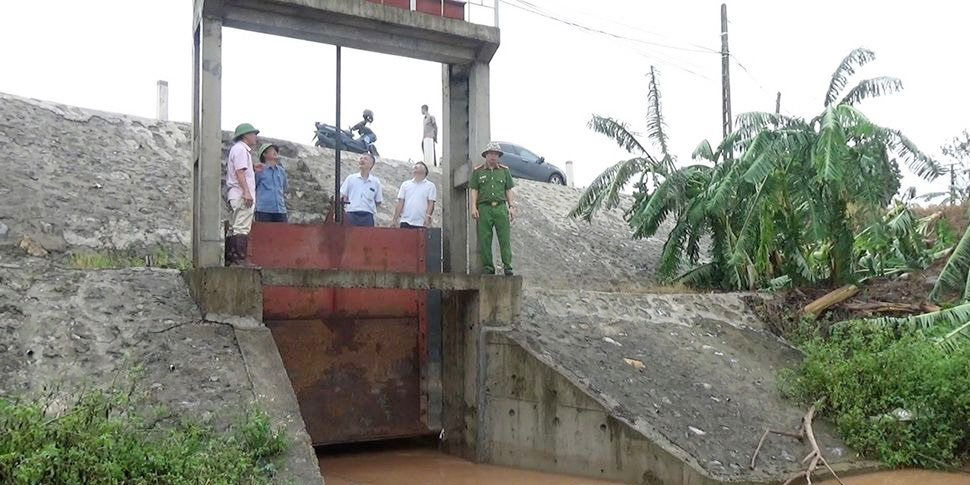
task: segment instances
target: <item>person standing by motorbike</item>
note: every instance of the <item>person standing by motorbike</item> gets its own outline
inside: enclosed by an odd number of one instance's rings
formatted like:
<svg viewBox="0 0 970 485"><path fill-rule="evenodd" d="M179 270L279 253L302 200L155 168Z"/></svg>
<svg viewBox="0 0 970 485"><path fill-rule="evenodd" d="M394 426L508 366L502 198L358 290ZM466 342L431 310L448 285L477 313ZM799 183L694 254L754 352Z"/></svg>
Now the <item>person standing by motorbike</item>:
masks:
<svg viewBox="0 0 970 485"><path fill-rule="evenodd" d="M421 111L423 118L423 131L422 148L425 164L437 166L436 148L438 129L434 116L430 114L428 105L421 105Z"/></svg>
<svg viewBox="0 0 970 485"><path fill-rule="evenodd" d="M375 120L373 113L370 109L365 109L363 112L363 119L349 130L353 133L356 131L360 136L360 140L364 142L364 144L368 146L374 143L377 139L376 135L367 125Z"/></svg>

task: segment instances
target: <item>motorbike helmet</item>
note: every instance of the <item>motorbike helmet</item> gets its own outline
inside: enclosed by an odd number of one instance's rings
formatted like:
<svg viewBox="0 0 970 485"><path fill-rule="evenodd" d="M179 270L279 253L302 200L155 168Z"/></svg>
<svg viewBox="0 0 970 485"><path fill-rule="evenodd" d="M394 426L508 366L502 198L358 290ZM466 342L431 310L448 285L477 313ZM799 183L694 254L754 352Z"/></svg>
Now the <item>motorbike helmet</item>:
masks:
<svg viewBox="0 0 970 485"><path fill-rule="evenodd" d="M374 116L373 112L369 109L365 109L363 112L363 118L367 120L369 122L373 122Z"/></svg>

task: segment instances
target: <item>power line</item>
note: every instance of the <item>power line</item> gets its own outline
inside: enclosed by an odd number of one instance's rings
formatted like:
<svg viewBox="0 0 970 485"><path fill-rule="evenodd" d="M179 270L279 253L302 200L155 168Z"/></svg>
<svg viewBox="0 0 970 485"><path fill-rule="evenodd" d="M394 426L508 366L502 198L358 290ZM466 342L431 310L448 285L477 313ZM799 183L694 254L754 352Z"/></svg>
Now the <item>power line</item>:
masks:
<svg viewBox="0 0 970 485"><path fill-rule="evenodd" d="M499 0L504 4L568 25L593 33L600 34L622 40L639 43L656 47L679 50L688 52L707 53L715 53L719 54L719 51L706 48L685 47L649 41L642 39L630 37L581 24L567 19L562 18L554 14L543 12L540 8L525 0L514 0L520 3L512 3L507 0Z"/></svg>
<svg viewBox="0 0 970 485"><path fill-rule="evenodd" d="M686 48L653 42L617 34L569 20L525 0L514 0L518 3L511 3L506 0L499 1L510 6L580 30L590 34L602 35L616 41L624 41L642 44L646 46L657 46L674 49L705 53L709 53L707 49L703 50ZM645 51L646 47L627 46L640 56L652 61L659 61L690 74L708 81L714 81L709 77L696 71L701 68L692 65L693 69L686 67L666 56L654 51Z"/></svg>

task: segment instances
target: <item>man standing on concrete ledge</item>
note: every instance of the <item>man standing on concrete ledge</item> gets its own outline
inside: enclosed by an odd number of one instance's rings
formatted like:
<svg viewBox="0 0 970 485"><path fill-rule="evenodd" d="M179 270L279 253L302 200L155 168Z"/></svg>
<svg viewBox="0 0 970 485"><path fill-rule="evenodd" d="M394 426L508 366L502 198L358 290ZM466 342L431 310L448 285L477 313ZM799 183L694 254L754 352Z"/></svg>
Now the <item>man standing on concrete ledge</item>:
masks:
<svg viewBox="0 0 970 485"><path fill-rule="evenodd" d="M230 149L227 159L226 175L227 197L232 212L231 219L231 227L227 236L225 256L227 265L234 266L252 266L247 262L249 235L254 215L255 187L255 175L251 152L257 143L258 130L248 123L238 125L233 135L234 144Z"/></svg>
<svg viewBox="0 0 970 485"><path fill-rule="evenodd" d="M422 105L421 110L423 117L423 136L422 147L425 165L433 165L437 167L436 149L437 135L437 125L434 116L430 114L428 105Z"/></svg>
<svg viewBox="0 0 970 485"><path fill-rule="evenodd" d="M380 180L371 173L376 161L370 153L365 153L360 156L359 161L360 172L347 177L341 186L340 193L342 201L347 204L346 213L348 223L353 226L366 227L374 227L377 208L382 202L382 188Z"/></svg>
<svg viewBox="0 0 970 485"><path fill-rule="evenodd" d="M436 187L427 177L430 169L424 162L417 162L412 169L413 179L405 181L401 186L397 198L397 203L391 224L393 228L399 222L400 228L417 229L430 227L437 197L436 192Z"/></svg>
<svg viewBox="0 0 970 485"><path fill-rule="evenodd" d="M477 220L479 252L483 268L483 274L495 274L492 253L493 227L498 239L505 276L513 275L511 246L510 241L511 223L515 218L515 208L512 190L515 185L508 167L498 163L504 154L497 142L489 142L482 154L486 162L476 167L469 181L469 188L471 192L471 216Z"/></svg>

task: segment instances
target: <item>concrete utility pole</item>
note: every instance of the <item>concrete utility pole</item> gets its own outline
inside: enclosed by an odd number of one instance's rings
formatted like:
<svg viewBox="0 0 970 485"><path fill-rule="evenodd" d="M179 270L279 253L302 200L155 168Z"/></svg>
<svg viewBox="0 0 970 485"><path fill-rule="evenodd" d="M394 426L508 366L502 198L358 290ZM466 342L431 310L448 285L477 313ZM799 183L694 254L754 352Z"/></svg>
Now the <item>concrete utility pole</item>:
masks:
<svg viewBox="0 0 970 485"><path fill-rule="evenodd" d="M169 112L168 105L169 107L168 98L168 82L160 79L157 83L157 119L164 121L168 121L169 117L168 112Z"/></svg>
<svg viewBox="0 0 970 485"><path fill-rule="evenodd" d="M567 185L570 187L575 187L574 174L574 161L565 161L565 169L567 181Z"/></svg>
<svg viewBox="0 0 970 485"><path fill-rule="evenodd" d="M722 65L722 114L723 136L725 137L733 131L732 126L730 83L729 69L730 61L730 55L728 45L728 28L727 9L726 4L721 4L721 43Z"/></svg>
<svg viewBox="0 0 970 485"><path fill-rule="evenodd" d="M777 92L776 101L776 107L775 112L776 114L780 114L781 99L781 91Z"/></svg>

